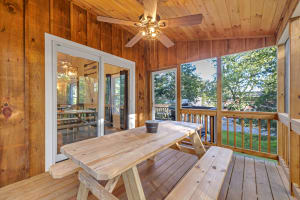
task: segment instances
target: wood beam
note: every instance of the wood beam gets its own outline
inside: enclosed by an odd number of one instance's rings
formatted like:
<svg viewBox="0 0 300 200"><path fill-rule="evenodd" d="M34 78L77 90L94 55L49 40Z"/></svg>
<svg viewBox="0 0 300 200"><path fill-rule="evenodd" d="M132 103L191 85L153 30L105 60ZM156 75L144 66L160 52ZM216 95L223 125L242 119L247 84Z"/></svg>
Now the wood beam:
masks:
<svg viewBox="0 0 300 200"><path fill-rule="evenodd" d="M290 41L290 69L289 92L290 96L289 103L289 119L300 119L300 84L299 80L300 72L300 32L300 16L291 20L290 21L289 31ZM300 136L293 131L289 127L290 143L290 172L291 182L300 185Z"/></svg>
<svg viewBox="0 0 300 200"><path fill-rule="evenodd" d="M283 13L282 19L279 24L277 28L276 35L276 43L278 43L291 17L293 13L299 2L299 0L289 0L288 3L287 3Z"/></svg>

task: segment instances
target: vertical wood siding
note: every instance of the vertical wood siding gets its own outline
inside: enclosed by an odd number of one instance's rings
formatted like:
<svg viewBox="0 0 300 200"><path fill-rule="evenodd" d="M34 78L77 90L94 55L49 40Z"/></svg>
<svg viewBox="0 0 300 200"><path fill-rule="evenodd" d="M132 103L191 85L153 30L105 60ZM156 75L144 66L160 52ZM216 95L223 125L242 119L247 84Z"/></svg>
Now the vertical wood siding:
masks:
<svg viewBox="0 0 300 200"><path fill-rule="evenodd" d="M169 68L177 68L175 66L183 63L195 61L209 58L222 56L261 48L269 46L275 45L275 37L263 37L261 38L253 38L235 39L213 40L184 41L179 41L175 43L175 46L167 49L161 43L154 41L149 42L148 49L150 59L149 64L148 71L156 71Z"/></svg>
<svg viewBox="0 0 300 200"><path fill-rule="evenodd" d="M45 32L89 46L136 62L136 125L141 126L148 117L147 106L145 102L147 95L146 85L145 44L142 40L132 48L125 48L125 43L134 36L121 27L105 23L99 23L96 19L96 14L87 9L67 0L7 0L5 1L0 1L0 41L1 45L0 54L0 111L7 104L12 111L12 115L7 120L1 112L0 115L0 187L28 177L36 175L44 171L45 150L45 123L44 119L45 111L45 79L44 70L45 66L44 59L44 34Z"/></svg>

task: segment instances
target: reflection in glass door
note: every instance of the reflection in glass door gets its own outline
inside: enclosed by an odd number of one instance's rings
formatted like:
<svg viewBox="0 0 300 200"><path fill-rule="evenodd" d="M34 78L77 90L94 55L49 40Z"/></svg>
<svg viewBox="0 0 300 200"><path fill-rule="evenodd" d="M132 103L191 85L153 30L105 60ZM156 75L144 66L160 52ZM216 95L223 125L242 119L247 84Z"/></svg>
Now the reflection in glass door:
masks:
<svg viewBox="0 0 300 200"><path fill-rule="evenodd" d="M152 119L159 120L176 120L176 111L177 107L176 98L177 85L176 82L176 69L170 69L172 70L167 70L155 72L152 73Z"/></svg>
<svg viewBox="0 0 300 200"><path fill-rule="evenodd" d="M105 85L106 83L105 90L105 111L104 130L104 134L110 134L119 131L128 129L128 95L129 81L128 83L129 77L129 69L105 63L104 64L104 73L106 78Z"/></svg>
<svg viewBox="0 0 300 200"><path fill-rule="evenodd" d="M58 50L56 63L57 65L56 85L57 97L57 154L60 155L60 147L63 145L91 138L98 136L98 119L99 105L98 101L99 93L99 63L98 61L85 58L76 55L60 52Z"/></svg>

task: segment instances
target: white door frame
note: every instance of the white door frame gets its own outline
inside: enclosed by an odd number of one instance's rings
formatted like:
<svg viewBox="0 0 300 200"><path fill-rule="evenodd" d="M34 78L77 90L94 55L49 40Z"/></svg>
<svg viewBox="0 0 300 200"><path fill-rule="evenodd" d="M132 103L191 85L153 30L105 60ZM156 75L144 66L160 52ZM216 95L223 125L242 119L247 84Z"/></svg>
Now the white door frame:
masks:
<svg viewBox="0 0 300 200"><path fill-rule="evenodd" d="M176 102L175 107L175 120L177 120L177 102L178 104L177 99L177 69L175 68L171 68L173 69L169 69L157 71L151 73L151 79L152 95L152 120L155 120L155 112L154 105L155 101L154 84L154 76L157 74L171 72L175 72L175 98Z"/></svg>
<svg viewBox="0 0 300 200"><path fill-rule="evenodd" d="M135 62L130 61L99 50L95 49L46 33L45 34L45 171L48 171L50 166L54 164L58 160L66 158L62 155L57 157L57 93L57 61L56 52L68 53L67 54L85 58L99 62L99 94L98 103L99 107L98 120L98 136L104 136L104 118L105 114L104 107L105 97L104 84L105 86L104 67L105 63L129 69L129 92L128 96L129 108L128 112L129 128L130 129L135 127Z"/></svg>

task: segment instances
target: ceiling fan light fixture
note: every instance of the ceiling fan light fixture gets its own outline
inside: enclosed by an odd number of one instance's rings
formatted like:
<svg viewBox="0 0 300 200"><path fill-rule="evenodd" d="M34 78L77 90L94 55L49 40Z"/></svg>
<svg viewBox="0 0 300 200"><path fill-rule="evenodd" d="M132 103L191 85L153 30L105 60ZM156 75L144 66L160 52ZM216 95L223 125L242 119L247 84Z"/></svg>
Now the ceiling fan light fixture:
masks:
<svg viewBox="0 0 300 200"><path fill-rule="evenodd" d="M152 33L156 32L155 31L155 28L153 27L149 27L149 31Z"/></svg>

